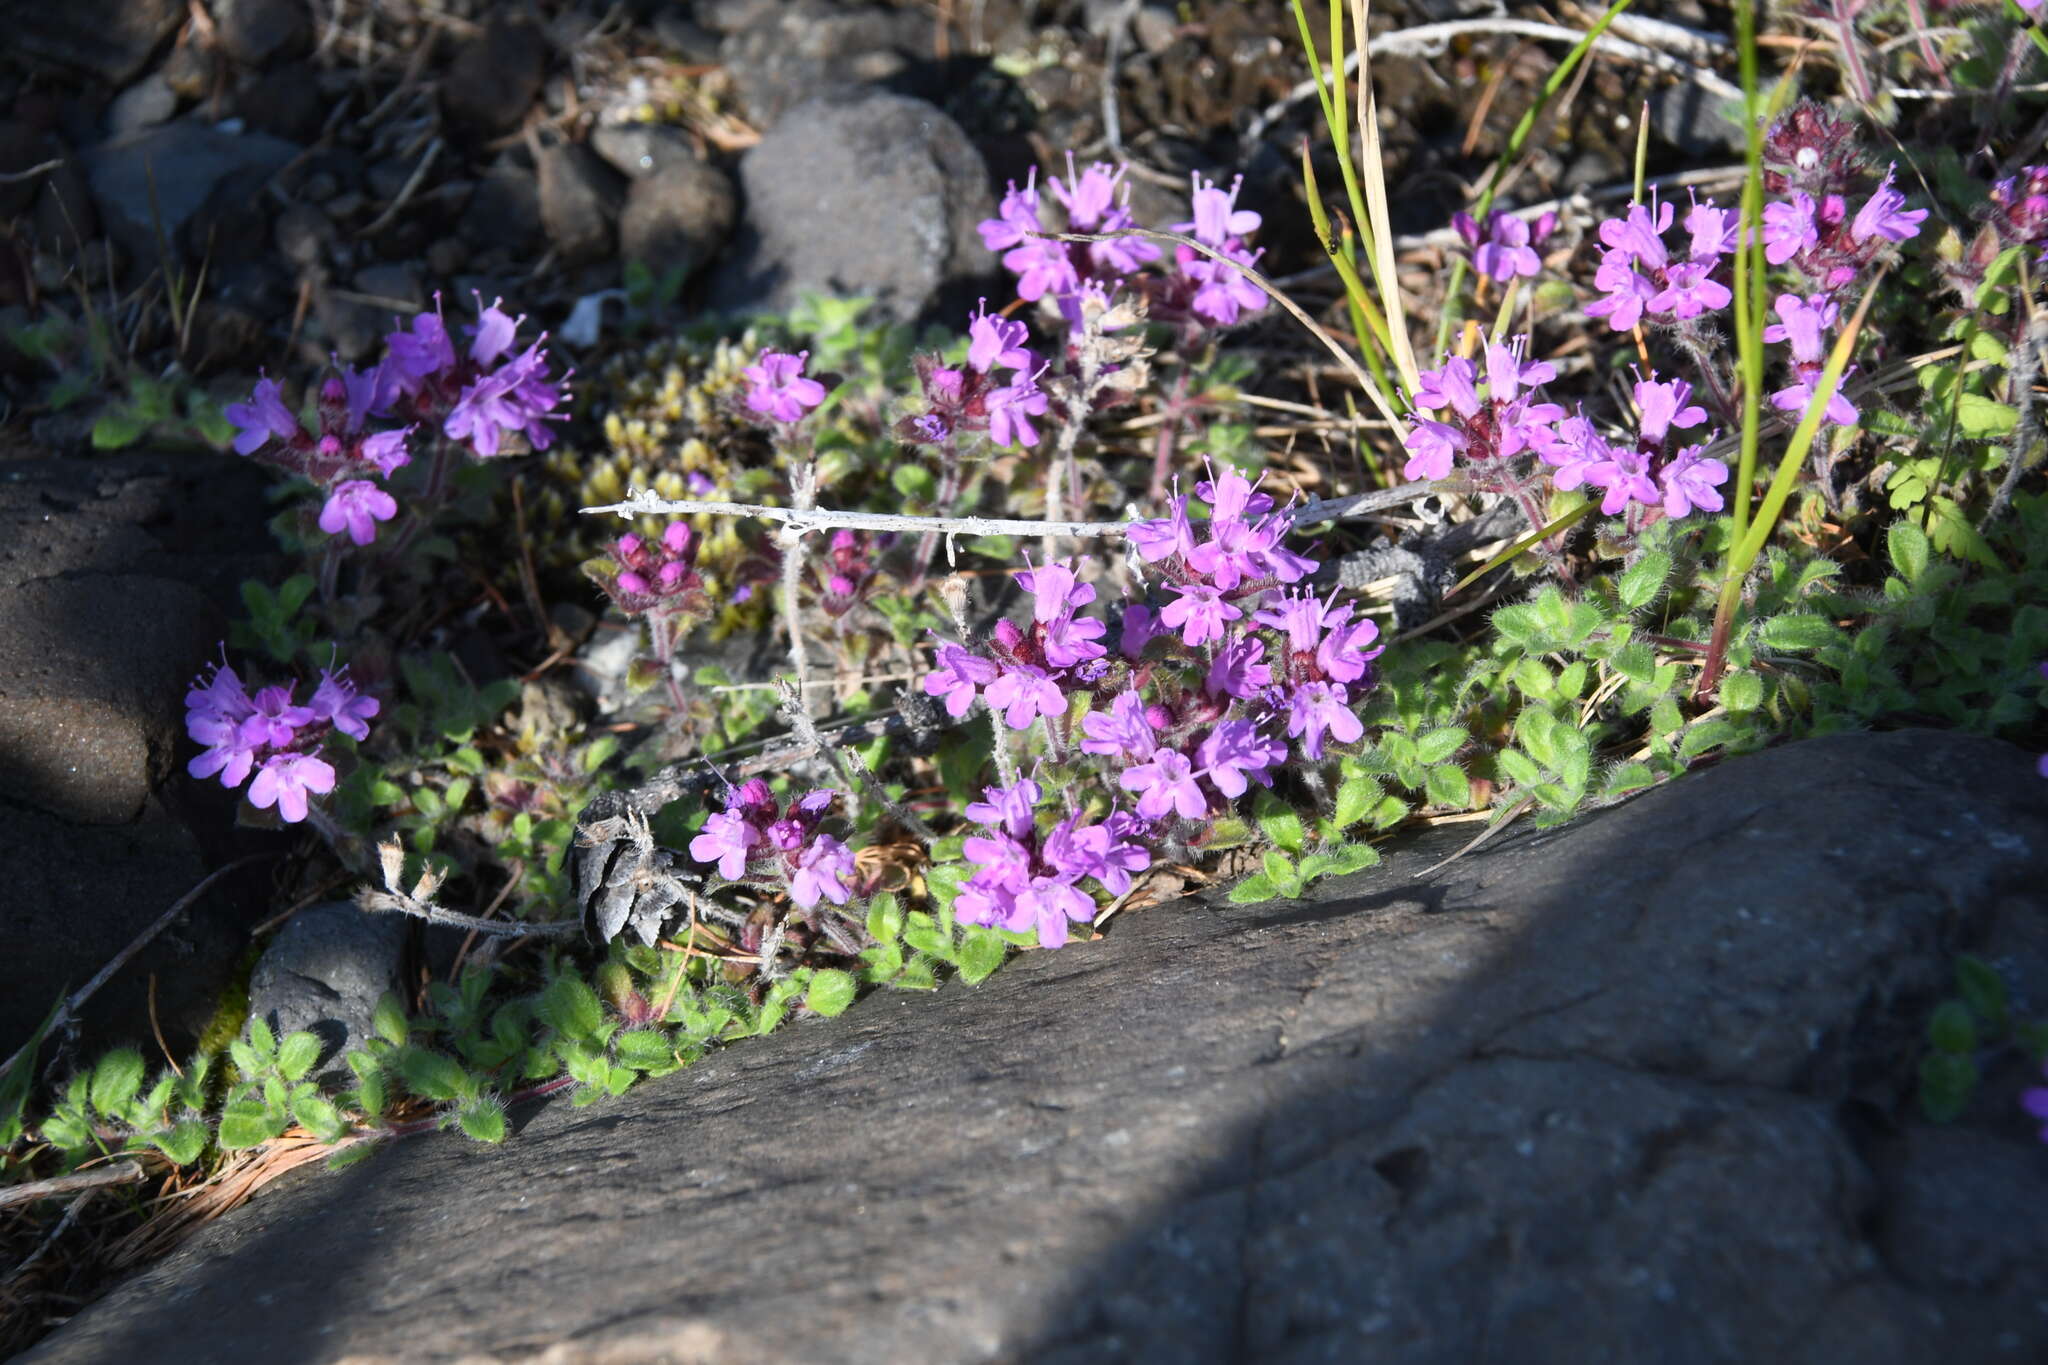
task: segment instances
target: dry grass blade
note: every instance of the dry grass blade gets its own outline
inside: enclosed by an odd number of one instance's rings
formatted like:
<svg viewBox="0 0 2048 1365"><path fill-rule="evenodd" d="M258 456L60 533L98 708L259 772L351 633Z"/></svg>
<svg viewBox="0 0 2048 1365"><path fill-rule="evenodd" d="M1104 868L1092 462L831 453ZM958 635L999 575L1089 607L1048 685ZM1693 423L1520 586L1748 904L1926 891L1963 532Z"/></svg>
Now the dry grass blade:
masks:
<svg viewBox="0 0 2048 1365"><path fill-rule="evenodd" d="M1410 394L1419 390L1419 373L1406 323L1394 255L1394 236L1387 198L1378 126L1376 97L1372 86L1368 0L1350 0L1359 58L1359 98L1357 102L1362 179L1371 218L1370 237L1374 253L1374 274L1392 345L1394 361Z"/></svg>
<svg viewBox="0 0 2048 1365"><path fill-rule="evenodd" d="M298 1167L329 1157L349 1144L326 1144L297 1128L261 1147L232 1155L210 1176L198 1184L160 1196L165 1207L114 1245L108 1263L119 1270L165 1255L194 1229L242 1204L263 1187Z"/></svg>

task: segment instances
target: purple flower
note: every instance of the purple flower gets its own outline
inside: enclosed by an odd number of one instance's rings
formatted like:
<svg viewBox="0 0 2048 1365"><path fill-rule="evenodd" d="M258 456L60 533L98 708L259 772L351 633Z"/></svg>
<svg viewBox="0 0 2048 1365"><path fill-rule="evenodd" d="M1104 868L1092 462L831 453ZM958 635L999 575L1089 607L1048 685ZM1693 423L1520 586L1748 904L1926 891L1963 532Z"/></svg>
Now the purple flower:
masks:
<svg viewBox="0 0 2048 1365"><path fill-rule="evenodd" d="M1153 820L1163 818L1171 811L1189 819L1198 819L1206 814L1208 803L1197 782L1193 766L1185 755L1173 749L1160 749L1148 763L1130 767L1119 775L1119 784L1126 790L1139 794L1137 809L1140 815Z"/></svg>
<svg viewBox="0 0 2048 1365"><path fill-rule="evenodd" d="M1464 450L1469 443L1465 433L1458 428L1433 419L1419 418L1412 423L1410 432L1403 442L1410 455L1403 469L1403 477L1407 479L1444 479L1450 474L1456 454Z"/></svg>
<svg viewBox="0 0 2048 1365"><path fill-rule="evenodd" d="M1721 257L1734 248L1736 216L1707 200L1694 203L1684 223L1690 238L1688 259L1674 262L1662 237L1674 218L1674 206L1652 199L1650 205L1631 205L1625 217L1603 221L1598 232L1607 249L1596 272L1595 285L1607 296L1586 307L1587 316L1607 318L1612 331L1628 331L1652 313L1683 321L1726 306L1732 296L1727 288L1710 278Z"/></svg>
<svg viewBox="0 0 2048 1365"><path fill-rule="evenodd" d="M259 810L275 805L281 818L288 823L299 823L308 816L308 794L326 794L333 790L337 778L333 767L318 757L296 753L280 753L266 759L250 784L247 799Z"/></svg>
<svg viewBox="0 0 2048 1365"><path fill-rule="evenodd" d="M1288 748L1284 743L1261 736L1252 722L1245 720L1226 720L1217 725L1197 748L1195 761L1200 764L1204 774L1226 798L1234 799L1244 794L1250 780L1271 787L1271 770L1285 762Z"/></svg>
<svg viewBox="0 0 2048 1365"><path fill-rule="evenodd" d="M1787 201L1765 204L1762 215L1766 262L1773 265L1783 265L1800 253L1819 245L1819 234L1815 219L1816 205L1812 196L1804 191L1793 191Z"/></svg>
<svg viewBox="0 0 2048 1365"><path fill-rule="evenodd" d="M1638 379L1633 391L1640 415L1639 428L1641 439L1646 444L1661 447L1672 427L1684 429L1698 426L1706 420L1705 408L1690 403L1692 388L1685 380L1658 381L1653 371L1649 379Z"/></svg>
<svg viewBox="0 0 2048 1365"><path fill-rule="evenodd" d="M405 444L413 428L407 428L378 432L365 437L359 445L359 456L376 468L381 475L388 477L412 461Z"/></svg>
<svg viewBox="0 0 2048 1365"><path fill-rule="evenodd" d="M2038 1134L2040 1140L2048 1144L2048 1088L2035 1087L2024 1090L2021 1095L2021 1103L2026 1112L2034 1118L2044 1123ZM2048 1075L2048 1063L2044 1063L2044 1075Z"/></svg>
<svg viewBox="0 0 2048 1365"><path fill-rule="evenodd" d="M306 708L315 720L329 723L339 732L359 741L367 738L369 720L380 712L380 704L377 699L359 694L345 675L345 668L340 674L322 670L321 678Z"/></svg>
<svg viewBox="0 0 2048 1365"><path fill-rule="evenodd" d="M252 740L244 740L239 722L215 714L195 712L188 714L186 723L189 736L207 747L188 762L187 771L194 778L207 778L219 772L222 785L231 789L239 786L247 777L262 745Z"/></svg>
<svg viewBox="0 0 2048 1365"><path fill-rule="evenodd" d="M806 910L813 908L821 896L836 905L846 905L850 893L846 880L855 874L855 860L850 848L830 835L818 834L797 858L797 869L788 883L792 902Z"/></svg>
<svg viewBox="0 0 2048 1365"><path fill-rule="evenodd" d="M1418 385L1412 404L1419 410L1434 412L1450 407L1461 417L1469 419L1477 416L1481 407L1477 386L1478 374L1474 363L1468 358L1453 354L1445 356L1444 364L1436 370L1422 371L1418 374Z"/></svg>
<svg viewBox="0 0 2048 1365"><path fill-rule="evenodd" d="M1142 760L1150 758L1157 749L1157 737L1142 699L1134 692L1124 692L1114 699L1108 711L1091 711L1082 717L1081 727L1085 736L1079 745L1083 752L1106 756L1120 755L1132 759Z"/></svg>
<svg viewBox="0 0 2048 1365"><path fill-rule="evenodd" d="M1021 778L1009 787L984 787L982 801L970 803L965 807L966 817L1005 832L1014 839L1023 840L1030 836L1034 827L1034 810L1043 797L1043 789L1034 779Z"/></svg>
<svg viewBox="0 0 2048 1365"><path fill-rule="evenodd" d="M1096 641L1104 634L1106 628L1103 622L1095 618L1079 617L1067 613L1039 626L1039 646L1047 663L1055 668L1064 669L1106 656L1106 648Z"/></svg>
<svg viewBox="0 0 2048 1365"><path fill-rule="evenodd" d="M252 713L241 721L244 738L259 744L279 748L287 747L294 742L298 730L312 723L315 717L312 709L292 703L292 687L283 685L273 685L259 690L253 697Z"/></svg>
<svg viewBox="0 0 2048 1365"><path fill-rule="evenodd" d="M1222 638L1226 622L1242 617L1243 611L1222 598L1222 589L1204 584L1172 585L1172 590L1179 595L1162 610L1159 621L1167 627L1180 630L1183 643L1196 648L1209 640Z"/></svg>
<svg viewBox="0 0 2048 1365"><path fill-rule="evenodd" d="M397 505L393 497L369 480L346 480L332 489L318 517L319 528L330 535L339 534L345 530L355 545L364 546L372 543L376 534L376 522L389 520L396 516Z"/></svg>
<svg viewBox="0 0 2048 1365"><path fill-rule="evenodd" d="M716 863L721 877L735 882L744 876L751 849L764 843L767 836L736 809L729 809L709 816L689 847L690 856L700 863Z"/></svg>
<svg viewBox="0 0 2048 1365"><path fill-rule="evenodd" d="M477 323L464 328L473 339L468 354L471 361L479 367L490 366L512 345L519 325L526 315L514 318L501 310L502 299L497 299L488 307L481 307L480 294L475 296L480 306Z"/></svg>
<svg viewBox="0 0 2048 1365"><path fill-rule="evenodd" d="M1016 730L1028 729L1038 716L1055 717L1064 714L1067 705L1060 688L1043 670L1034 665L1014 664L1004 668L997 679L986 687L985 697L991 708L1002 713L1009 727Z"/></svg>
<svg viewBox="0 0 2048 1365"><path fill-rule="evenodd" d="M923 677L922 688L928 696L945 698L945 709L954 720L964 717L973 705L977 690L995 681L998 671L995 664L956 644L941 642L936 651L938 667Z"/></svg>
<svg viewBox="0 0 2048 1365"><path fill-rule="evenodd" d="M1692 511L1719 512L1725 503L1717 488L1729 478L1729 472L1724 462L1703 457L1704 445L1685 448L1659 472L1658 477L1663 489L1662 503L1667 516L1674 519L1686 516Z"/></svg>
<svg viewBox="0 0 2048 1365"><path fill-rule="evenodd" d="M1824 372L1827 348L1823 332L1835 324L1840 308L1820 294L1805 300L1788 292L1777 297L1773 306L1781 322L1766 326L1761 337L1768 343L1789 342L1797 382L1773 393L1770 400L1778 410L1803 414L1810 407ZM1858 421L1858 410L1842 395L1840 381L1826 408L1825 420L1842 426ZM1840 380L1844 383L1855 367L1847 367Z"/></svg>
<svg viewBox="0 0 2048 1365"><path fill-rule="evenodd" d="M1132 604L1125 609L1121 619L1119 649L1125 657L1135 661L1140 658L1149 642L1167 632L1158 623L1156 613L1143 604Z"/></svg>
<svg viewBox="0 0 2048 1365"><path fill-rule="evenodd" d="M1301 591L1275 594L1267 599L1269 604L1255 614L1254 621L1286 633L1290 653L1312 655L1320 643L1326 625L1349 616L1349 607L1339 609L1318 599L1311 592Z"/></svg>
<svg viewBox="0 0 2048 1365"><path fill-rule="evenodd" d="M1651 477L1649 456L1636 448L1608 445L1605 458L1583 466L1586 484L1606 490L1600 506L1603 515L1614 515L1622 511L1631 500L1650 506L1659 506L1664 498Z"/></svg>
<svg viewBox="0 0 2048 1365"><path fill-rule="evenodd" d="M1018 584L1034 594L1034 619L1040 623L1050 622L1094 601L1096 594L1093 585L1080 583L1066 563L1055 562L1033 569L1026 569L1017 575Z"/></svg>
<svg viewBox="0 0 2048 1365"><path fill-rule="evenodd" d="M1342 743L1354 742L1363 736L1363 724L1350 708L1346 691L1340 684L1312 681L1298 685L1286 702L1287 734L1300 739L1302 753L1312 761L1323 758L1325 733Z"/></svg>
<svg viewBox="0 0 2048 1365"><path fill-rule="evenodd" d="M1378 626L1367 617L1354 622L1334 624L1316 651L1317 667L1329 678L1346 683L1357 682L1366 676L1372 663L1383 651L1385 647L1369 648L1379 637Z"/></svg>
<svg viewBox="0 0 2048 1365"><path fill-rule="evenodd" d="M1203 690L1211 696L1249 699L1257 695L1273 681L1272 669L1265 661L1265 648L1257 639L1241 638L1225 644L1215 651L1203 682Z"/></svg>
<svg viewBox="0 0 2048 1365"><path fill-rule="evenodd" d="M1241 237L1258 229L1262 221L1261 215L1253 211L1236 209L1235 204L1243 182L1241 175L1234 179L1229 191L1225 192L1196 172L1193 176L1192 202L1194 218L1192 222L1176 224L1173 230L1190 234L1207 245L1221 249L1235 237Z"/></svg>
<svg viewBox="0 0 2048 1365"><path fill-rule="evenodd" d="M821 383L802 375L809 351L792 354L763 350L756 364L745 367L742 373L748 385L743 399L748 409L780 422L791 423L801 420L808 410L816 408L825 399L826 391Z"/></svg>
<svg viewBox="0 0 2048 1365"><path fill-rule="evenodd" d="M538 341L519 356L465 386L442 426L446 437L467 446L480 458L496 458L507 435L523 434L534 450L545 450L554 440L548 414L560 401L560 389L545 378L546 357Z"/></svg>
<svg viewBox="0 0 2048 1365"><path fill-rule="evenodd" d="M241 429L233 442L233 448L241 455L250 455L273 437L286 441L302 434L298 421L282 400L278 383L266 377L257 382L250 402L230 404L223 409L228 421Z"/></svg>
<svg viewBox="0 0 2048 1365"><path fill-rule="evenodd" d="M396 331L386 336L387 360L384 367L385 377L406 394L418 393L426 380L454 366L457 359L442 316L437 312L421 312L413 319L411 332Z"/></svg>
<svg viewBox="0 0 2048 1365"><path fill-rule="evenodd" d="M1920 223L1929 215L1927 210L1904 210L1905 198L1892 184L1896 168L1895 163L1889 167L1883 180L1851 222L1849 233L1851 240L1859 244L1875 238L1896 244L1918 235Z"/></svg>
<svg viewBox="0 0 2048 1365"><path fill-rule="evenodd" d="M998 217L981 221L976 227L989 251L1005 251L1030 239L1030 234L1044 230L1037 211L1038 195L1035 185L1035 166L1022 191L1011 181L999 206Z"/></svg>
<svg viewBox="0 0 2048 1365"><path fill-rule="evenodd" d="M1185 557L1195 550L1192 528L1187 515L1187 497L1176 495L1168 501L1169 514L1166 518L1132 522L1126 534L1129 541L1145 562L1154 563L1177 554Z"/></svg>
<svg viewBox="0 0 2048 1365"><path fill-rule="evenodd" d="M1586 484L1588 469L1609 459L1609 445L1589 420L1582 415L1575 415L1560 422L1553 438L1538 447L1539 459L1554 468L1553 483L1559 491L1572 491Z"/></svg>
<svg viewBox="0 0 2048 1365"><path fill-rule="evenodd" d="M1030 371L1036 363L1035 357L1023 344L1029 334L1025 323L987 314L984 298L981 311L970 320L967 364L976 371L985 375L996 368Z"/></svg>
<svg viewBox="0 0 2048 1365"><path fill-rule="evenodd" d="M238 723L254 712L254 706L244 686L233 669L224 662L214 666L211 676L203 683L196 678L186 697L186 704L191 715Z"/></svg>
<svg viewBox="0 0 2048 1365"><path fill-rule="evenodd" d="M1019 372L1010 384L991 390L984 399L991 441L1000 446L1034 446L1038 439L1038 434L1028 417L1044 415L1048 409L1048 397L1036 387L1036 376Z"/></svg>
<svg viewBox="0 0 2048 1365"><path fill-rule="evenodd" d="M1469 246L1476 248L1472 262L1480 274L1503 284L1517 277L1532 277L1539 273L1542 263L1534 247L1546 239L1555 226L1556 214L1546 212L1532 221L1501 211L1490 212L1484 234L1470 214L1460 211L1453 218L1454 226Z"/></svg>

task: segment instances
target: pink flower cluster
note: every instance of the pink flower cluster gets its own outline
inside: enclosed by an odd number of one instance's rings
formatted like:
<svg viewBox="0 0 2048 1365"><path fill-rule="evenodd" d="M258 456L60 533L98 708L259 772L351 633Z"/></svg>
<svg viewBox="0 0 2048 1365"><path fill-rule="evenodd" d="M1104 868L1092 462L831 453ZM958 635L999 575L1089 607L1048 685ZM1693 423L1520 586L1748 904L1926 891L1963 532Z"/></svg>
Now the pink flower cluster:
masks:
<svg viewBox="0 0 2048 1365"><path fill-rule="evenodd" d="M1047 414L1050 400L1038 383L1047 368L1027 346L1028 330L1025 323L987 312L985 298L968 325L969 346L964 367L951 367L934 355L922 352L914 360L925 402L925 412L898 423L898 434L908 441L941 446L964 434L985 433L996 446L1034 447L1040 436L1031 419Z"/></svg>
<svg viewBox="0 0 2048 1365"><path fill-rule="evenodd" d="M1094 897L1077 884L1091 878L1114 896L1130 890L1133 874L1148 869L1152 857L1140 841L1146 833L1144 822L1119 811L1096 823L1085 822L1076 814L1057 820L1041 833L1036 814L1044 793L1038 782L1025 778L1008 787L986 787L983 801L969 804L965 814L984 825L986 833L966 838L963 853L975 869L954 900L954 915L961 923L1035 932L1042 947L1059 948L1068 941L1068 924L1093 922L1097 908Z"/></svg>
<svg viewBox="0 0 2048 1365"><path fill-rule="evenodd" d="M510 354L520 321L479 300L479 321L466 329L472 343L458 354L439 310L417 314L409 327L389 334L385 360L366 372L343 366L322 383L317 409L318 433L308 432L284 401L277 381L260 379L249 402L228 405L224 414L238 429L233 448L308 479L327 494L317 524L329 535L346 534L357 547L373 542L378 524L396 516L397 500L378 484L412 461L407 442L424 426L483 460L500 455L515 436L537 451L549 448L563 395L562 381L549 378L545 335L516 354ZM371 430L370 418L398 424Z"/></svg>
<svg viewBox="0 0 2048 1365"><path fill-rule="evenodd" d="M594 571L593 576L621 610L630 616L666 609L692 610L702 605L693 600L702 595L703 583L694 566L698 547L691 527L683 521L671 522L657 541L650 541L635 533L623 534L613 545L616 569Z"/></svg>
<svg viewBox="0 0 2048 1365"><path fill-rule="evenodd" d="M784 887L795 904L808 912L822 899L838 906L848 902L856 869L851 849L818 827L838 796L830 788L811 792L792 802L784 813L765 781L752 779L729 791L726 810L709 816L688 847L691 857L700 863L714 864L725 881Z"/></svg>
<svg viewBox="0 0 2048 1365"><path fill-rule="evenodd" d="M1173 224L1171 230L1190 235L1225 259L1177 244L1170 271L1158 274L1144 269L1162 258L1159 247L1138 235L1091 243L1063 243L1044 235L1057 229L1048 224L1034 169L1022 190L1011 181L995 216L978 226L987 249L1003 253L1003 265L1018 277L1018 296L1031 303L1050 296L1074 330L1080 328L1087 299L1105 301L1123 286L1137 289L1147 297L1152 318L1197 327L1227 327L1265 306L1265 294L1230 263L1251 268L1261 256L1244 241L1262 224L1259 213L1236 207L1242 176L1226 191L1199 174L1193 175L1191 220ZM1137 226L1121 186L1125 169L1098 162L1079 174L1069 153L1067 178L1049 177L1048 188L1064 210L1064 231L1078 234L1115 233Z"/></svg>
<svg viewBox="0 0 2048 1365"><path fill-rule="evenodd" d="M359 741L368 737L369 720L379 714L379 701L358 693L345 673L324 671L304 705L294 702L295 685L267 685L251 696L233 669L223 663L196 680L186 698L188 735L206 748L188 762L188 773L200 779L218 774L222 785L232 790L251 778L247 797L259 810L275 806L284 821L295 824L307 818L310 796L331 793L336 781L335 769L320 754L330 729Z"/></svg>
<svg viewBox="0 0 2048 1365"><path fill-rule="evenodd" d="M1531 220L1498 210L1489 213L1484 230L1470 214L1460 211L1453 216L1453 227L1473 252L1473 266L1481 276L1501 283L1535 276L1542 269L1542 259L1536 250L1555 228L1558 216L1553 212L1544 212Z"/></svg>
<svg viewBox="0 0 2048 1365"><path fill-rule="evenodd" d="M1635 505L1678 519L1696 510L1719 511L1724 504L1718 489L1729 478L1726 464L1703 456L1709 436L1685 445L1673 440L1672 431L1695 428L1706 422L1706 410L1690 402L1692 388L1682 380L1639 379L1633 390L1640 416L1633 440L1609 439L1582 415L1567 416L1559 405L1538 401L1538 387L1556 377L1553 365L1524 360L1525 336L1485 344L1481 364L1450 354L1439 369L1422 373L1414 403L1420 412L1405 442L1409 455L1404 477L1442 479L1461 458L1475 481L1503 492L1526 492L1512 461L1529 452L1548 468L1556 489L1570 491L1585 486L1604 490L1601 513L1613 516Z"/></svg>
<svg viewBox="0 0 2048 1365"><path fill-rule="evenodd" d="M1095 903L1077 884L1090 877L1118 895L1161 840L1193 838L1255 785L1269 786L1289 764L1324 760L1331 744L1355 744L1365 732L1355 707L1373 684L1379 631L1347 606L1294 587L1314 571L1315 561L1284 546L1291 519L1240 473L1228 469L1195 487L1211 515L1191 519L1187 497L1175 496L1165 517L1130 525L1128 542L1161 579L1162 605L1131 603L1123 610L1116 654L1106 649L1107 623L1078 613L1096 597L1066 563L1039 566L1018 577L1033 599L1029 628L1003 621L980 648L942 641L922 688L959 718L980 701L1014 730L1042 723L1065 746L1096 759L1136 808L1090 826L1072 815L1035 834L1039 788L1029 780L990 791L988 803L968 810L993 831L966 851L978 868L955 908L964 921L1036 929L1047 947L1065 941L1065 923L1092 920ZM1075 735L1071 715L1077 698L1087 699Z"/></svg>
<svg viewBox="0 0 2048 1365"><path fill-rule="evenodd" d="M809 351L790 354L763 349L755 364L745 367L741 374L748 384L742 398L748 410L783 424L796 423L823 402L828 393L822 383L803 374Z"/></svg>

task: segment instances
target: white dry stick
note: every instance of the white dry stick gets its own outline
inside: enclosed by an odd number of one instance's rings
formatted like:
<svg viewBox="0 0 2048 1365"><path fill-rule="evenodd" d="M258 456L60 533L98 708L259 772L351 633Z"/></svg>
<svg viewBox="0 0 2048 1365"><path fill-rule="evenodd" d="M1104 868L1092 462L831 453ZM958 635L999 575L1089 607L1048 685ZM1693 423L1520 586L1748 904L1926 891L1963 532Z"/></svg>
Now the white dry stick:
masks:
<svg viewBox="0 0 2048 1365"><path fill-rule="evenodd" d="M776 537L782 556L782 586L783 610L790 639L791 658L795 673L800 706L808 706L809 669L799 610L799 594L802 563L803 537L808 527L792 519ZM815 508L816 464L808 461L792 473L791 492L795 511L804 512Z"/></svg>

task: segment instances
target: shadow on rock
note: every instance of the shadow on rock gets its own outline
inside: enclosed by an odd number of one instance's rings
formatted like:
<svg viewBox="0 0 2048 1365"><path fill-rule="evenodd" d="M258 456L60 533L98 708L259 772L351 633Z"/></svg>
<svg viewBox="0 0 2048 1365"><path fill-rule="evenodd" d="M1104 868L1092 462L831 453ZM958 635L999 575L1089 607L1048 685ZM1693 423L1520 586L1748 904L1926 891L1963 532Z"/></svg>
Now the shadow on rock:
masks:
<svg viewBox="0 0 2048 1365"><path fill-rule="evenodd" d="M400 1358L766 1361L1919 1361L2047 1351L2048 1235L2037 1218L2048 1180L2014 1104L2021 1068L1993 1073L1964 1124L1937 1130L1913 1116L1914 1045L1959 948L1987 953L2021 983L2048 969L2037 890L2048 858L2048 798L2017 751L1965 736L1903 733L1829 738L1727 763L1560 832L1519 831L1419 882L1471 829L1434 830L1313 902L1236 909L1197 901L1132 915L1101 942L1025 956L980 987L872 997L841 1020L795 1026L590 1111L552 1105L502 1150L432 1140L403 1144L347 1175L290 1177L73 1321L29 1361Z"/></svg>

